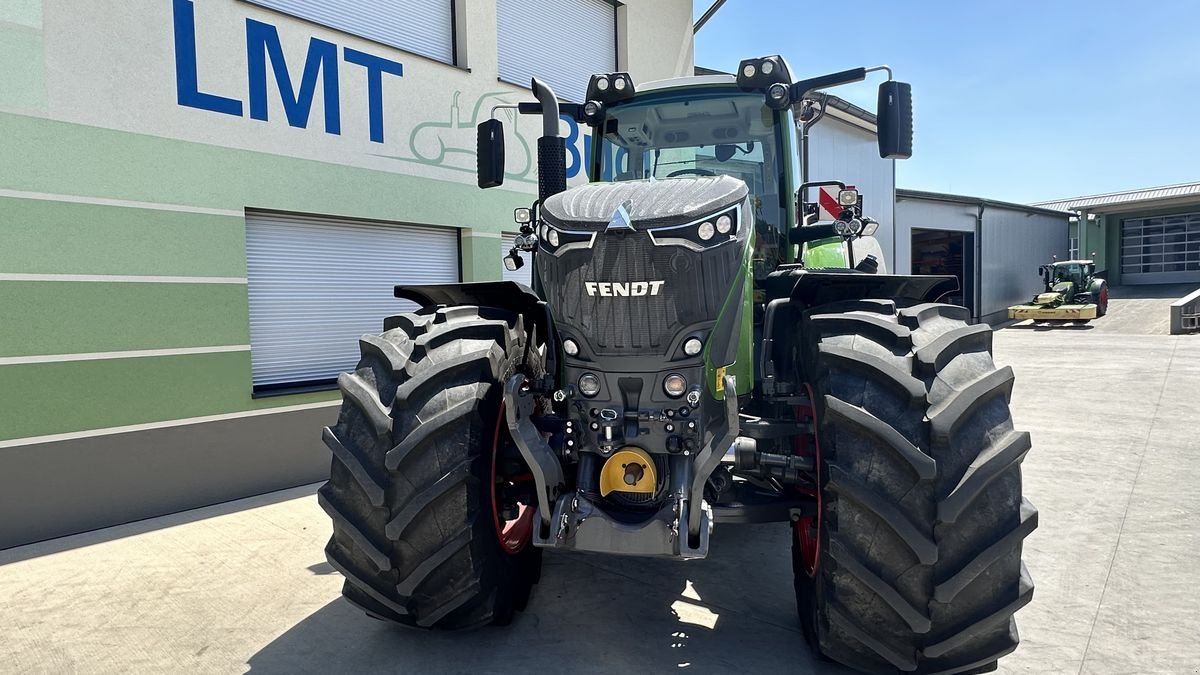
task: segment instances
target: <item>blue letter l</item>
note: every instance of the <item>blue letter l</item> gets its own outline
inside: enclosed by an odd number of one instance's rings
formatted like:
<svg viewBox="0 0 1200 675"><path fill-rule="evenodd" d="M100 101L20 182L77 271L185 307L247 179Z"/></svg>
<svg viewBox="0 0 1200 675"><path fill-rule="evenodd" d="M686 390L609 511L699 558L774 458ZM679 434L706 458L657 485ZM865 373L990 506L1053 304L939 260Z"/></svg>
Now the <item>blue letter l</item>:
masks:
<svg viewBox="0 0 1200 675"><path fill-rule="evenodd" d="M173 5L177 87L177 101L179 105L207 110L242 117L242 102L238 100L201 92L198 88L194 9L193 4L190 0L174 0Z"/></svg>

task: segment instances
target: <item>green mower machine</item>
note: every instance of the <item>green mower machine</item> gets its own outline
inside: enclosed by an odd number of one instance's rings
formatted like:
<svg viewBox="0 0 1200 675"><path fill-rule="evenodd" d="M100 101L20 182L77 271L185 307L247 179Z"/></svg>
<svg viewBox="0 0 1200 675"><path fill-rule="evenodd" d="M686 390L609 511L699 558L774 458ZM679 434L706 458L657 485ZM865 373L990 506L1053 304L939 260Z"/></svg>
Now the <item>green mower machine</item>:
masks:
<svg viewBox="0 0 1200 675"><path fill-rule="evenodd" d="M671 558L693 566L721 543L710 535L717 526L777 522L790 529L792 579L767 577L749 561L725 582L765 596L792 584L804 633L819 653L863 671L939 673L988 671L1018 644L1013 614L1030 600L1033 588L1021 560L1022 539L1036 526L1037 512L1022 496L1020 464L1030 447L1029 434L1014 429L1009 407L1014 372L993 364L989 327L970 324L967 309L938 301L957 286L953 277L889 275L860 194L835 180L806 181L801 140L824 111L820 90L888 71L877 98L880 157L907 159L912 147L911 89L881 65L795 81L782 57L743 60L736 74L636 83L626 72L593 75L583 104L563 103L537 78L519 112L541 116L537 201L515 213L521 232L503 262L511 269L532 264L532 288L504 281L395 288L420 309L383 320L384 332L361 338L361 362L338 380L344 399L337 423L323 431L333 457L331 476L318 497L334 523L326 558L345 578L343 595L373 617L416 628L451 630L511 622L539 578L542 553L571 551ZM590 182L567 189L561 114L591 128ZM488 189L504 182L504 128L493 118L479 127L479 185ZM826 210L836 201L833 220L822 221L809 193L824 186Z"/></svg>
<svg viewBox="0 0 1200 675"><path fill-rule="evenodd" d="M1106 314L1108 305L1108 289L1106 280L1095 276L1095 263L1091 260L1053 261L1037 269L1043 281L1044 291L1036 295L1030 303L1008 307L1008 315L1010 319L1024 320L1029 319L1039 322L1076 322L1085 323Z"/></svg>

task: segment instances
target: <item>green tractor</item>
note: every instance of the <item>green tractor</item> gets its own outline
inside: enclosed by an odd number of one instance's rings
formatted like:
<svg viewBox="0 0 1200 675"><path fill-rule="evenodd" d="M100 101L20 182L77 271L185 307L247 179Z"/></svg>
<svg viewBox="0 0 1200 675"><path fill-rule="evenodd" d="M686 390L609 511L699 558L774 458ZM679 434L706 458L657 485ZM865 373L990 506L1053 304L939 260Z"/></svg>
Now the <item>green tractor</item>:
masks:
<svg viewBox="0 0 1200 675"><path fill-rule="evenodd" d="M1036 322L1072 322L1085 323L1106 314L1109 300L1106 280L1096 276L1094 260L1075 260L1055 261L1037 268L1043 281L1044 291L1038 294L1027 304L1008 307L1009 319L1023 320L1030 319Z"/></svg>
<svg viewBox="0 0 1200 675"><path fill-rule="evenodd" d="M782 522L790 528L795 591L803 633L818 653L867 672L972 672L989 669L1018 643L1013 615L1033 594L1021 557L1022 540L1036 526L1037 512L1022 496L1020 464L1030 447L1030 435L1014 429L1009 407L1014 372L994 365L990 327L970 324L967 309L937 301L957 285L952 277L886 275L859 194L836 182L803 183L795 122L813 90L866 79L868 67L795 82L781 57L743 60L735 76L690 77L637 85L626 73L594 75L584 104L564 104L537 78L520 112L542 116L543 135L538 141L538 200L515 214L522 231L504 263L513 270L532 258L533 289L509 281L395 288L421 309L385 319L383 334L363 336L357 369L338 378L344 401L337 421L323 436L333 455L331 476L318 498L334 522L327 560L345 576L343 595L371 616L411 627L451 630L509 622L527 601L546 549L698 560L707 556L715 525ZM906 159L911 153L911 93L890 74L879 90L878 130L881 157ZM563 113L591 127L590 183L567 189L559 121ZM503 127L491 119L479 125L479 185L488 188L503 183ZM836 187L837 218L822 223L804 195L817 186ZM757 592L773 592L780 582L762 579Z"/></svg>

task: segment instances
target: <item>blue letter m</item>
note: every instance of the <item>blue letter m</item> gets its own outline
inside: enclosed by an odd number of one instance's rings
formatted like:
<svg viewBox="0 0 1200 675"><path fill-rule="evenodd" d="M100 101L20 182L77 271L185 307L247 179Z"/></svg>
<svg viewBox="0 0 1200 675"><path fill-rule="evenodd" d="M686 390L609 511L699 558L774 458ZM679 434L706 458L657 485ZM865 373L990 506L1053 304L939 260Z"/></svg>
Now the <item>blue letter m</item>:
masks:
<svg viewBox="0 0 1200 675"><path fill-rule="evenodd" d="M293 127L306 128L311 110L318 72L323 74L323 97L325 113L325 132L340 135L340 121L337 47L332 43L311 37L300 87L298 92L293 88L276 27L248 18L246 28L250 118L268 120L266 72L266 59L270 59L288 122Z"/></svg>

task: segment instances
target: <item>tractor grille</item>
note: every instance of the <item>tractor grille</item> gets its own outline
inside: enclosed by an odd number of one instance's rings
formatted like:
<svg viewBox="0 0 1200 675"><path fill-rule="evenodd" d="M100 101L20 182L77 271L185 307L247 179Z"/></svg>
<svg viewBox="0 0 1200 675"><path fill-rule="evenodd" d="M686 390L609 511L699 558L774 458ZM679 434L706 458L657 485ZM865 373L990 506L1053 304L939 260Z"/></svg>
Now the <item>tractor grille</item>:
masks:
<svg viewBox="0 0 1200 675"><path fill-rule="evenodd" d="M643 354L666 354L674 337L686 328L699 323L715 321L739 272L742 247L736 241L701 253L679 246L655 246L647 233L627 230L598 233L593 248L566 252L558 257L548 255L538 256L538 267L544 291L557 320L573 337L586 341L597 355ZM590 294L588 283L625 284L661 281L658 294L628 295L604 295L605 287L593 286Z"/></svg>

